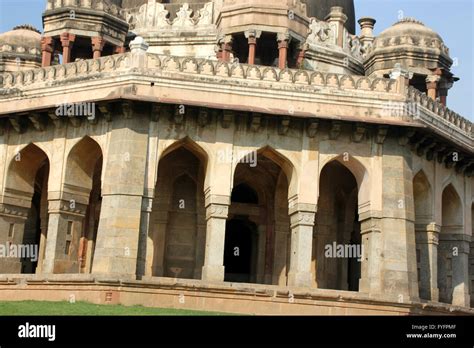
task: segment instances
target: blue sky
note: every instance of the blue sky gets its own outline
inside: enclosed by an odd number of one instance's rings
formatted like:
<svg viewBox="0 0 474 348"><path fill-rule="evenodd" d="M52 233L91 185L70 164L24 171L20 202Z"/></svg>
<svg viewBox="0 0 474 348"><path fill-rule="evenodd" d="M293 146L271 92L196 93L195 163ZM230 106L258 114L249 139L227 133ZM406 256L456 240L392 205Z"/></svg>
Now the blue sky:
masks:
<svg viewBox="0 0 474 348"><path fill-rule="evenodd" d="M462 79L450 90L448 98L448 107L465 117L474 120L474 95L473 91L474 83L474 0L355 0L356 18L367 16L374 17L377 21L375 29L376 35L399 20L399 16L412 17L420 20L440 34L449 48L451 56L458 63L452 69L453 73ZM26 23L31 24L41 30L42 26L41 14L45 7L45 0L0 0L0 33L10 30L13 26Z"/></svg>

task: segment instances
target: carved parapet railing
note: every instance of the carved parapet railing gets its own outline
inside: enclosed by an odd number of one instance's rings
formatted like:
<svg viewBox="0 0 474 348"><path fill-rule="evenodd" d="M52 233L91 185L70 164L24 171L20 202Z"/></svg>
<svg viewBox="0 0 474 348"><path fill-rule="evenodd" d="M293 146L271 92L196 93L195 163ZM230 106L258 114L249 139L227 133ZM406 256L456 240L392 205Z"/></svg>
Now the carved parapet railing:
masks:
<svg viewBox="0 0 474 348"><path fill-rule="evenodd" d="M119 18L125 19L124 14L123 16L121 8L109 0L48 0L46 9L47 11L54 10L66 7L90 9L99 11L103 11Z"/></svg>
<svg viewBox="0 0 474 348"><path fill-rule="evenodd" d="M274 67L261 66L233 63L229 63L212 60L176 57L148 54L148 68L158 68L165 72L183 73L210 76L215 76L232 79L242 79L258 81L278 82L284 84L292 84L296 86L300 86L329 87L344 90L372 91L384 93L397 93L397 81L383 78L371 78L363 76L345 74L325 73L306 70L290 69L281 69ZM276 84L273 88L279 88Z"/></svg>
<svg viewBox="0 0 474 348"><path fill-rule="evenodd" d="M345 75L293 69L280 69L273 67L259 66L234 63L228 63L212 60L167 56L147 53L146 69L152 76L155 71L162 73L180 73L206 76L214 76L222 78L258 81L278 82L282 84L291 84L297 86L303 86L326 87L344 90L354 90L385 93L397 93L397 81L383 78L372 78L354 75ZM89 60L85 60L72 63L24 71L4 73L0 78L3 82L1 86L5 89L20 89L38 84L46 84L54 81L69 80L75 81L79 78L91 77L96 74L109 72L111 73L125 71L133 68L130 62L133 54L128 53ZM273 87L278 88L278 84Z"/></svg>
<svg viewBox="0 0 474 348"><path fill-rule="evenodd" d="M20 90L23 88L30 86L48 84L64 80L76 80L79 78L91 78L96 74L107 72L123 71L130 67L130 52L125 54L109 56L91 60L84 60L72 63L28 70L15 72L10 72L0 75L0 86L5 89Z"/></svg>
<svg viewBox="0 0 474 348"><path fill-rule="evenodd" d="M426 94L419 91L415 88L410 86L407 90L407 97L408 101L417 103L428 111L432 121L431 124L435 124L443 123L456 128L456 129L472 139L473 135L473 126L471 122L448 108L441 103L427 96Z"/></svg>

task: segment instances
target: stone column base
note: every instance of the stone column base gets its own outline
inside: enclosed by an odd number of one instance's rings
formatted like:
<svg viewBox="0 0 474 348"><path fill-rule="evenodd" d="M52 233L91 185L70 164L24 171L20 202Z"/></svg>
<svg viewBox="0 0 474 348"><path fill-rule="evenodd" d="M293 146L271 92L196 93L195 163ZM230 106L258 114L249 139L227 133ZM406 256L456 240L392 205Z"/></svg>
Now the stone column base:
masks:
<svg viewBox="0 0 474 348"><path fill-rule="evenodd" d="M288 275L288 286L301 287L309 287L311 286L312 278L312 273L307 272L303 272L295 273L290 272Z"/></svg>
<svg viewBox="0 0 474 348"><path fill-rule="evenodd" d="M204 266L202 269L202 280L206 281L215 282L223 282L224 280L224 266L212 265L208 265L210 266Z"/></svg>

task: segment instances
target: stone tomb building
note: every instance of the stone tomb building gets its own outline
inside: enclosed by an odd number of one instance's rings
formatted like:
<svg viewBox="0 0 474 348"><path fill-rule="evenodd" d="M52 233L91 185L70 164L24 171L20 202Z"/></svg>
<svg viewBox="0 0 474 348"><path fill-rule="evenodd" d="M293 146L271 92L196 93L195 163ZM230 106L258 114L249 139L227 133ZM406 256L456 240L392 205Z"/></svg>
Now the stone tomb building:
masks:
<svg viewBox="0 0 474 348"><path fill-rule="evenodd" d="M76 300L263 314L474 314L474 246L471 242L474 206L474 148L472 123L448 108L448 91L458 79L450 71L453 61L442 38L420 21L406 17L374 37L375 18L359 18L360 36L355 35L354 2L330 0L216 0L210 1L102 0L49 0L43 16L44 34L27 25L0 35L0 249L0 299ZM36 257L21 254L28 246L36 247Z"/></svg>

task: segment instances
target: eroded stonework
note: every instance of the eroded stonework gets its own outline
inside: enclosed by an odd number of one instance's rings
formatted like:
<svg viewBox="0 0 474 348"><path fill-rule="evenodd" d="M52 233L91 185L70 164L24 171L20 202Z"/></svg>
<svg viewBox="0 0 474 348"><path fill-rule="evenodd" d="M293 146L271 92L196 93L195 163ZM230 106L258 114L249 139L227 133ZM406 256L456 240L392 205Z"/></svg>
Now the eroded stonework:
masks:
<svg viewBox="0 0 474 348"><path fill-rule="evenodd" d="M474 144L472 123L447 107L447 93L457 79L449 70L453 62L440 36L413 19L404 19L377 37L373 36L374 19L360 18L361 36L352 35L346 28L347 16L341 7L332 7L326 19L309 18L305 2L232 0L166 4L151 0L132 3L50 0L44 14L46 31L40 40L42 66L5 68L0 78L0 244L38 245L38 259L0 257L1 299L36 298L35 289L42 289L46 299L60 299L68 292L81 290L86 301L134 304L180 306L168 298L193 288L217 311L219 295L228 299L222 310L263 314L472 314L474 270L472 253ZM414 29L429 44L421 45L402 33ZM59 27L59 19L73 9L77 17ZM88 29L80 16L94 16ZM189 308L201 308L203 302L189 302ZM147 294L133 290L142 287L150 290ZM61 291L47 291L52 283ZM248 300L249 292L260 299ZM342 309L332 310L337 300ZM237 308L244 299L248 307ZM98 28L109 28L103 36Z"/></svg>

